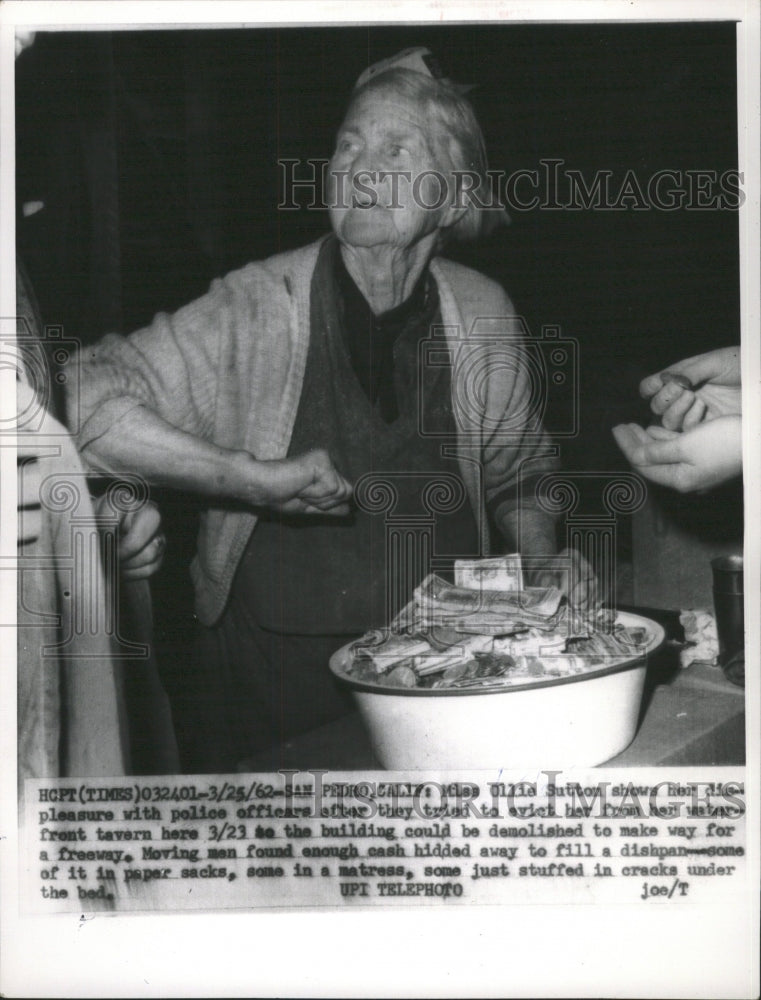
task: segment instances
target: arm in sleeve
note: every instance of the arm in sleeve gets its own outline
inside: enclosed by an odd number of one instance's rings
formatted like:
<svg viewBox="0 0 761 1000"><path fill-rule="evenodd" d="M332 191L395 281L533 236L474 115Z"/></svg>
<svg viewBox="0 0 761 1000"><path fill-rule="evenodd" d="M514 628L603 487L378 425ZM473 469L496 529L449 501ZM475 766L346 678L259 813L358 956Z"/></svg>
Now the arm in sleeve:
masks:
<svg viewBox="0 0 761 1000"><path fill-rule="evenodd" d="M262 460L237 445L236 433L230 433L228 447L216 443L223 430L215 425L218 385L225 386L221 391L236 394L246 380L235 345L255 329L255 301L246 286L235 288L234 282L218 282L209 295L170 317L159 316L151 326L126 338L109 336L87 352L70 390L70 416L75 417L78 404L83 413L77 441L86 461L93 468L114 474L126 472L140 475L151 484L177 488L219 500L231 500L255 507L272 507L290 513L346 515L351 486L336 470L325 452L318 449L290 458Z"/></svg>
<svg viewBox="0 0 761 1000"><path fill-rule="evenodd" d="M234 322L249 322L245 307L235 309L234 295L224 282L216 282L208 295L171 316L159 315L150 326L126 338L110 335L84 352L68 367L68 417L84 460L92 468L110 473L135 472L153 484L189 490L204 495L248 499L252 458L248 453L221 448L212 441L221 343Z"/></svg>
<svg viewBox="0 0 761 1000"><path fill-rule="evenodd" d="M493 522L508 543L527 555L543 555L556 553L556 518L539 507L536 498L536 486L541 477L558 468L557 448L541 423L547 386L538 384L534 373L539 369L529 354L534 349L517 321L510 301L505 297L504 307L506 320L503 339L495 341L490 356L486 380L486 403L482 449L487 510Z"/></svg>
<svg viewBox="0 0 761 1000"><path fill-rule="evenodd" d="M160 313L150 325L125 338L111 333L91 347L83 348L67 369L67 407L70 425L76 433L78 446L83 452L131 410L141 405L175 428L207 440L212 435L220 344L228 326L236 319L232 293L218 280L207 295L169 316Z"/></svg>

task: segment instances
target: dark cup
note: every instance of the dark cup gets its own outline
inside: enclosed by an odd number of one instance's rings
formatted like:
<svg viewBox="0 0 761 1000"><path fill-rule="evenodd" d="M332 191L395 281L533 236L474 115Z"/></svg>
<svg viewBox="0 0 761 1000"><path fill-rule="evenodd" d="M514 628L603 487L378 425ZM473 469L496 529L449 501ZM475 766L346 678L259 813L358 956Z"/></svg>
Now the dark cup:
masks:
<svg viewBox="0 0 761 1000"><path fill-rule="evenodd" d="M713 576L713 597L719 646L719 662L728 680L740 686L744 686L744 609L743 560L742 556L722 556L711 561Z"/></svg>

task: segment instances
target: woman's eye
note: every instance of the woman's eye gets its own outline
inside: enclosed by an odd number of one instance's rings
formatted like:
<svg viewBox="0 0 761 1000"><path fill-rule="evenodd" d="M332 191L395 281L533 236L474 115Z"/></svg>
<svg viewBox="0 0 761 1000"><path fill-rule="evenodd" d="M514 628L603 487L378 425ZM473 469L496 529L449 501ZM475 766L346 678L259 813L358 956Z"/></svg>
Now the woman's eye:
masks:
<svg viewBox="0 0 761 1000"><path fill-rule="evenodd" d="M394 144L389 147L389 153L392 158L397 158L401 156L403 152L403 147L397 144Z"/></svg>
<svg viewBox="0 0 761 1000"><path fill-rule="evenodd" d="M354 145L353 141L349 139L341 139L338 143L338 151L344 153L349 152L353 149Z"/></svg>

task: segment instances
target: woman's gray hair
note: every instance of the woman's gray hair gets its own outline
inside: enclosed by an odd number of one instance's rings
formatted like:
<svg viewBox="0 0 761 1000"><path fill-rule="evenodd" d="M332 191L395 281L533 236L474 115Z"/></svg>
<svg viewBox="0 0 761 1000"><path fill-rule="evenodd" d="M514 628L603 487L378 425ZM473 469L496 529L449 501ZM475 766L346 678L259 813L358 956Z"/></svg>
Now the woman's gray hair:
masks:
<svg viewBox="0 0 761 1000"><path fill-rule="evenodd" d="M484 138L470 102L448 81L430 77L420 72L399 68L388 70L371 79L352 93L351 102L363 95L374 91L389 90L413 100L423 107L430 126L430 137L434 153L443 159L442 167L457 172L454 177L455 190L448 192L450 201L465 208L463 214L445 235L461 240L473 240L487 235L499 226L509 223L509 216L499 204L499 197L493 198L488 175L488 167Z"/></svg>

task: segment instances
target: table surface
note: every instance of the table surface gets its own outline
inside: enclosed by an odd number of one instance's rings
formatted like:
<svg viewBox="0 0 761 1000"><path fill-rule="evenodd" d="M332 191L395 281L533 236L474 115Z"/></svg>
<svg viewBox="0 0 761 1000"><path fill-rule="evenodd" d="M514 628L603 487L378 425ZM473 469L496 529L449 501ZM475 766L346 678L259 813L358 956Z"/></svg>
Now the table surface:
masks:
<svg viewBox="0 0 761 1000"><path fill-rule="evenodd" d="M677 613L654 609L632 608L626 609L660 621L666 629L668 641L649 661L639 725L635 739L622 753L605 763L604 767L657 766L742 765L745 761L745 691L727 681L719 667L696 663L685 669L679 667L678 642L683 636ZM243 766L246 771L275 771L282 768L345 770L382 770L373 754L368 737L358 713L354 712L271 749L254 755Z"/></svg>

